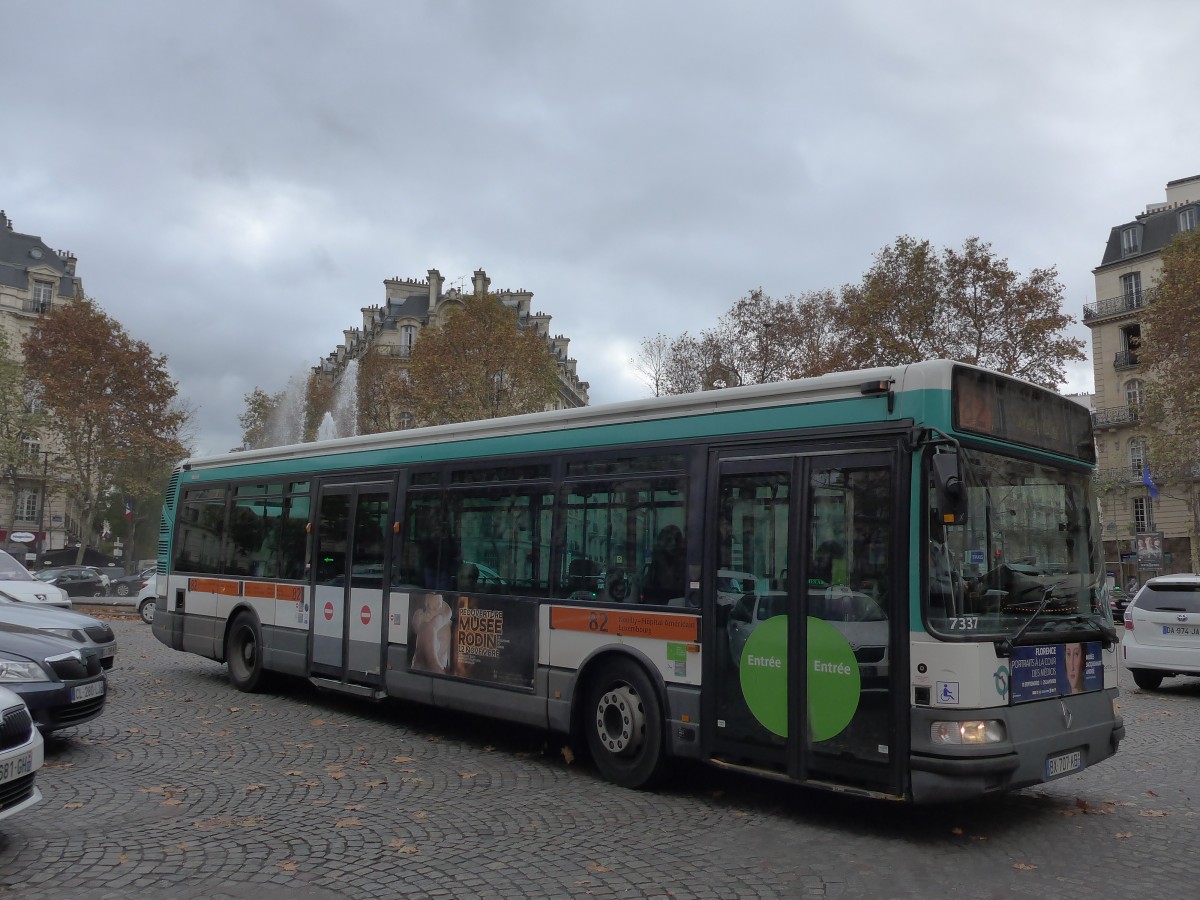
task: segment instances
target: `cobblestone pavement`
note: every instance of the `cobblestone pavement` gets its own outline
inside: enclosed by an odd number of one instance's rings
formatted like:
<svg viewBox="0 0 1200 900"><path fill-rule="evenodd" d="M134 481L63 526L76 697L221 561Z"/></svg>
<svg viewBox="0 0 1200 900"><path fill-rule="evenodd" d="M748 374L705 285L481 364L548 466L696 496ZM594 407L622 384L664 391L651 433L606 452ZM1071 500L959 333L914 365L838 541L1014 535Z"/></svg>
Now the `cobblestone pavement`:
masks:
<svg viewBox="0 0 1200 900"><path fill-rule="evenodd" d="M917 809L802 790L697 766L681 767L669 787L647 794L606 784L584 761L567 762L559 738L529 729L392 702L376 705L318 692L297 681L270 695L242 695L228 685L222 665L164 648L139 621L113 621L121 645L103 717L50 738L40 782L44 803L0 824L0 895L26 898L140 897L344 900L383 897L735 897L1174 898L1190 895L1199 823L1189 795L1200 788L1200 680L1169 679L1160 693L1141 692L1121 673L1128 737L1117 757L1072 778L991 801L947 808Z"/></svg>

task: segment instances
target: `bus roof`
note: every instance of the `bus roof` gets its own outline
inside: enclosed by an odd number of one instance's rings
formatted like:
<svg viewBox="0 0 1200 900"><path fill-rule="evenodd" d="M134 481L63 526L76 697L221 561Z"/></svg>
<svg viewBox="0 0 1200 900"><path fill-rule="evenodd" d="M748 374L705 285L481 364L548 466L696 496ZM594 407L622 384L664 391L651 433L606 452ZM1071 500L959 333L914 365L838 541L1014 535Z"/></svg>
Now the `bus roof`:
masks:
<svg viewBox="0 0 1200 900"><path fill-rule="evenodd" d="M866 385L886 383L895 395L928 390L949 391L954 367L978 368L947 360L931 360L907 365L834 373L809 378L570 409L302 443L187 459L180 468L194 472L211 468L355 454L366 451L389 450L575 430L614 425L633 424L864 398L871 395ZM873 413L868 420L912 418L911 404L907 413L898 403L894 414ZM875 391L875 396L883 397L886 392Z"/></svg>

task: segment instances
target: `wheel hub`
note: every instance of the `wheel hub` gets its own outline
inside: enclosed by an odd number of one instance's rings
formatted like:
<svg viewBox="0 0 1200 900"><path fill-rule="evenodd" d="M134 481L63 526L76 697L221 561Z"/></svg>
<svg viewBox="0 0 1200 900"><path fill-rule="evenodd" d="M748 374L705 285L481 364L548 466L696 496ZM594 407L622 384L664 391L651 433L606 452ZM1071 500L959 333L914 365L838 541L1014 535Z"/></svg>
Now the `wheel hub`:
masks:
<svg viewBox="0 0 1200 900"><path fill-rule="evenodd" d="M612 753L625 755L634 753L642 746L645 730L645 717L641 702L636 692L629 685L619 685L602 694L596 709L596 727L601 743Z"/></svg>

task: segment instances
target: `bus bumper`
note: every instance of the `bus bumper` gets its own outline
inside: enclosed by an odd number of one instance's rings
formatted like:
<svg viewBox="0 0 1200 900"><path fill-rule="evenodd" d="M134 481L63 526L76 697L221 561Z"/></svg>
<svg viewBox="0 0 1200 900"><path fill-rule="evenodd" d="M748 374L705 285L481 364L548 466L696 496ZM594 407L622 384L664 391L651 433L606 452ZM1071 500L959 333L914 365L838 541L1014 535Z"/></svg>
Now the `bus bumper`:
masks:
<svg viewBox="0 0 1200 900"><path fill-rule="evenodd" d="M913 709L910 763L912 800L917 803L933 803L958 800L1040 784L1081 770L1114 755L1125 733L1123 718L1115 714L1112 698L1107 690L985 710ZM934 722L978 720L998 720L1004 723L1006 741L986 746L935 746L930 736Z"/></svg>

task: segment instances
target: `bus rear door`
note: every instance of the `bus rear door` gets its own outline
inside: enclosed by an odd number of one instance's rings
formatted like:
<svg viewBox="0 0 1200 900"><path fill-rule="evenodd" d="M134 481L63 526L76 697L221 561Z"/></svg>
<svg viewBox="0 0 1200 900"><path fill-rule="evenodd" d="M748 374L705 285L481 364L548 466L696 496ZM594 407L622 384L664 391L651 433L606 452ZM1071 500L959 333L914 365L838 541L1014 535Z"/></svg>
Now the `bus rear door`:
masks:
<svg viewBox="0 0 1200 900"><path fill-rule="evenodd" d="M310 644L311 674L316 678L378 690L383 688L385 628L388 611L386 576L393 518L394 485L390 482L335 483L324 482L319 491L313 594L314 600Z"/></svg>

